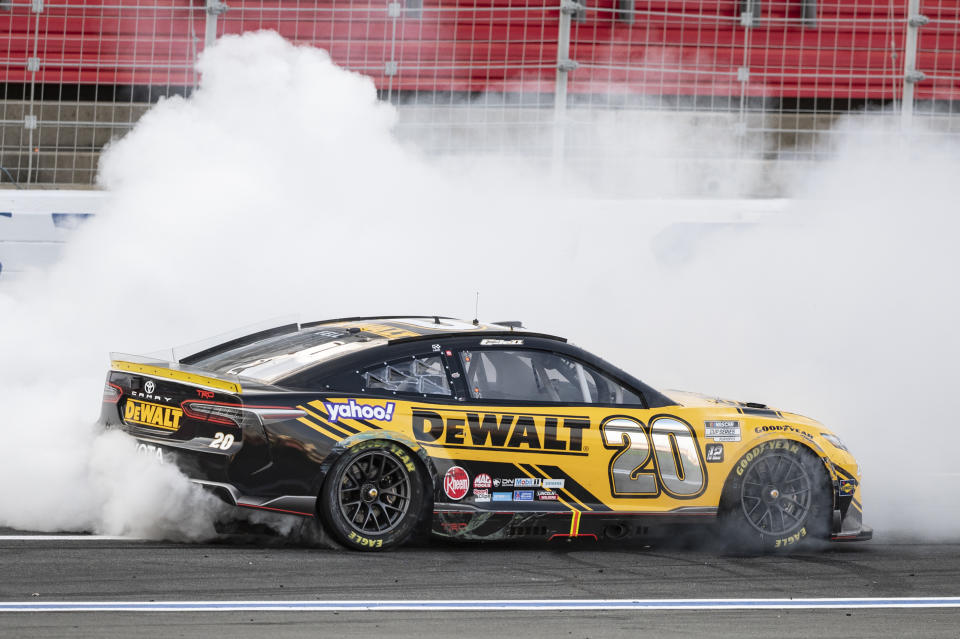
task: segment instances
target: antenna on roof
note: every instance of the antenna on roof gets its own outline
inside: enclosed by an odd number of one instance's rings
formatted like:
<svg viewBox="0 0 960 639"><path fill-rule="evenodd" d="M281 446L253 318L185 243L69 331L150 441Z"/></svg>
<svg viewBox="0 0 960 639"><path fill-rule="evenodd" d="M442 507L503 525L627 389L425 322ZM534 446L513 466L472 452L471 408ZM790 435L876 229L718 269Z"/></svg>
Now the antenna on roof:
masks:
<svg viewBox="0 0 960 639"><path fill-rule="evenodd" d="M475 310L473 322L474 326L479 325L478 314L479 301L479 297L480 293L477 290L475 300Z"/></svg>

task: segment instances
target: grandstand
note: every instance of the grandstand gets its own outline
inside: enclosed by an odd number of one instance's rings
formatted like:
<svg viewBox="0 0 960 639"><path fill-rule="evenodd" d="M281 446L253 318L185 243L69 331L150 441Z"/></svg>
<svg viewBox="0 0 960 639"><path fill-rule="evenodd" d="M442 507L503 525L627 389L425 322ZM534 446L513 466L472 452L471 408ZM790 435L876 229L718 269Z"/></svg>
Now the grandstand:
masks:
<svg viewBox="0 0 960 639"><path fill-rule="evenodd" d="M956 112L960 103L960 1L948 0L588 0L299 0L7 0L0 2L0 164L5 169L0 185L92 185L98 154L106 142L128 130L152 102L165 95L188 94L200 81L193 66L197 56L219 36L269 28L296 42L326 49L338 64L373 78L382 98L401 106L400 136L422 140L438 154L466 146L494 152L518 128L545 133L560 123L566 128L585 113L616 110L621 118L635 118L637 113L706 118L717 128L732 129L742 142L722 153L742 159L810 159L819 153L812 140L844 113L864 108L884 111L905 127L921 116L942 134L960 135ZM536 151L546 157L576 151L576 129L563 136L546 136Z"/></svg>

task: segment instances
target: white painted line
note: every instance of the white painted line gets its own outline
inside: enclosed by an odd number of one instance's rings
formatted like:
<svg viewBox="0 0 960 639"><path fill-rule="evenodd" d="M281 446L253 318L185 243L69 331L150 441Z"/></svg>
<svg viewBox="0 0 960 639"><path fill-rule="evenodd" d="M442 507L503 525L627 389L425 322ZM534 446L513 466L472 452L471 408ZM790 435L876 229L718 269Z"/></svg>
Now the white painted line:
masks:
<svg viewBox="0 0 960 639"><path fill-rule="evenodd" d="M920 608L960 608L960 597L924 597L920 598L827 598L793 599L656 599L635 600L613 599L585 600L436 600L414 601L172 601L150 602L113 601L47 602L37 601L0 603L0 612L163 612L290 611L310 612L339 611L477 611L485 610L524 611L625 610L690 610L833 609Z"/></svg>
<svg viewBox="0 0 960 639"><path fill-rule="evenodd" d="M38 535L4 535L0 534L0 542L9 540L16 541L144 541L141 538L105 535L58 535L54 534Z"/></svg>

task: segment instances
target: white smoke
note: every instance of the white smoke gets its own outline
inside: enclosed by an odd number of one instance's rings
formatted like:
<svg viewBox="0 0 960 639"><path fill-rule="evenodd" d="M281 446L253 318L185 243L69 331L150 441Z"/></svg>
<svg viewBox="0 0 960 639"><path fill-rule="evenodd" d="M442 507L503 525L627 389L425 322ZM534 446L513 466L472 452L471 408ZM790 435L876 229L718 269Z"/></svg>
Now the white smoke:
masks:
<svg viewBox="0 0 960 639"><path fill-rule="evenodd" d="M269 32L222 38L201 59L202 86L191 99L165 99L102 157L100 178L112 197L104 213L81 230L56 268L0 290L0 524L38 530L90 530L154 537L197 539L209 536L219 509L171 469L133 456L128 437L93 430L109 351L149 352L285 313L299 313L304 320L363 314L436 313L471 318L477 289L484 320L521 319L537 329L564 334L652 383L763 401L819 418L845 438L866 469L865 517L881 531L954 537L958 515L947 473L958 441L948 424L953 361L957 352L955 297L949 293L958 264L947 243L957 224L949 211L958 194L956 149L890 136L866 144L855 138L834 161L815 167L788 214L774 224L679 233L687 251L663 260L663 222L645 222L647 209L630 216L602 213L592 199L594 184L569 185L559 198L555 182L524 162L465 157L446 165L427 159L394 138L395 109L378 101L370 80L337 68L321 50L293 46ZM657 173L661 193L686 189L688 175ZM628 148L647 154L643 130L627 127L620 133ZM672 144L695 137L658 134ZM596 123L609 141L610 118ZM657 164L644 155L637 166Z"/></svg>

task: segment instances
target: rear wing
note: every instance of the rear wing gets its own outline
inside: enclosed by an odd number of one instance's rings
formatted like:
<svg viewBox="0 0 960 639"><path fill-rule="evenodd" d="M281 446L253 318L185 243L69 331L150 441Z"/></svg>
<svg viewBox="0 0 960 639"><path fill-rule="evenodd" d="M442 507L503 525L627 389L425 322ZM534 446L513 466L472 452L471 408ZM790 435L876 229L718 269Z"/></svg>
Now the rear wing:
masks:
<svg viewBox="0 0 960 639"><path fill-rule="evenodd" d="M215 374L186 365L141 356L119 353L110 353L111 370L131 373L158 378L168 379L195 386L238 394L242 394L242 387L238 376Z"/></svg>

